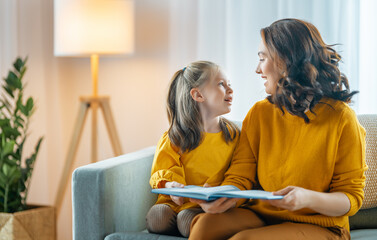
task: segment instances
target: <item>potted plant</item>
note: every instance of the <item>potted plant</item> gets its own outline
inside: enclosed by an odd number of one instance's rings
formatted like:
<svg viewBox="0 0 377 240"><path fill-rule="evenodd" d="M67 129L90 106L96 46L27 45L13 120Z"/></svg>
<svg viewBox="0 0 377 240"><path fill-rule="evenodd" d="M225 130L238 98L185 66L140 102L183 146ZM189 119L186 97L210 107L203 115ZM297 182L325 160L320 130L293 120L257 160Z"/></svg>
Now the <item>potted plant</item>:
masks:
<svg viewBox="0 0 377 240"><path fill-rule="evenodd" d="M35 107L33 98L29 97L24 102L24 89L25 85L22 80L26 71L26 59L17 58L13 65L14 69L10 71L2 84L0 99L0 239L55 239L55 222L54 209L51 207L44 207L28 206L26 201L27 199L30 181L35 163L43 138L41 136L36 144L34 151L29 157L23 158L23 148L28 135L28 129L30 118L35 111ZM50 226L49 229L43 229L45 226ZM47 224L45 221L51 221Z"/></svg>

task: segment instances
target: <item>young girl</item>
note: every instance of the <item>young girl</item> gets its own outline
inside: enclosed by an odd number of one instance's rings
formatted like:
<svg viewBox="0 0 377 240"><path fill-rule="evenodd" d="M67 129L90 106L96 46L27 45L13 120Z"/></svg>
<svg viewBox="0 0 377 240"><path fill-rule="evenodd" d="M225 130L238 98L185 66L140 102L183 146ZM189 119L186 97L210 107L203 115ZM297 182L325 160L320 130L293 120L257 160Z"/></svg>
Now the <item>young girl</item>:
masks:
<svg viewBox="0 0 377 240"><path fill-rule="evenodd" d="M176 72L170 84L167 101L167 109L170 126L168 131L163 134L157 146L151 173L150 184L152 188L161 188L182 187L186 185L195 185L202 186L206 184L217 187L223 180L224 173L228 168L239 134L239 128L233 123L219 116L230 112L233 95L233 91L228 80L218 65L207 61L197 61ZM188 238L191 221L195 215L202 212L198 205L190 202L186 198L164 195L159 195L157 202L149 211L146 218L148 232L173 235L179 233Z"/></svg>

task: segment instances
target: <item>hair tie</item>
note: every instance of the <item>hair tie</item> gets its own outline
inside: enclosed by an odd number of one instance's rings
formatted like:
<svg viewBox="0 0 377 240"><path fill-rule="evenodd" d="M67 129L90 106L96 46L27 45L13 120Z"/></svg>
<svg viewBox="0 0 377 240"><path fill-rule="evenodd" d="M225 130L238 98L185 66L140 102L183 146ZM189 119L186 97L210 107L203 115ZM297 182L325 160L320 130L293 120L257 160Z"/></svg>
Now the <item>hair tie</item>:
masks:
<svg viewBox="0 0 377 240"><path fill-rule="evenodd" d="M182 71L183 73L185 71L186 67L184 67Z"/></svg>

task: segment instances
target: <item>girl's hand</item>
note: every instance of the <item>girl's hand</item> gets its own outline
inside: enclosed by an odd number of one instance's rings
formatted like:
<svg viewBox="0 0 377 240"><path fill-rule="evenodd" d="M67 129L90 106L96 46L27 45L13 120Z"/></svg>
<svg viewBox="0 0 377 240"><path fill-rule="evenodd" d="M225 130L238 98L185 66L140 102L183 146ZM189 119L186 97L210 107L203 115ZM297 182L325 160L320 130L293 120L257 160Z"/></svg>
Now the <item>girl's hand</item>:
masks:
<svg viewBox="0 0 377 240"><path fill-rule="evenodd" d="M182 184L174 181L172 182L166 182L165 184L165 188L182 188L185 186ZM180 206L184 203L184 199L185 198L181 197L170 195L170 197L174 203L175 203Z"/></svg>
<svg viewBox="0 0 377 240"><path fill-rule="evenodd" d="M284 197L283 199L275 200L265 200L275 207L282 208L290 211L294 211L299 210L303 208L310 208L312 198L311 196L313 192L313 191L299 187L293 186L289 186L285 188L280 190L273 193L275 195L283 195Z"/></svg>
<svg viewBox="0 0 377 240"><path fill-rule="evenodd" d="M190 201L194 203L197 203L202 208L204 212L209 213L221 213L226 211L231 208L235 207L237 202L240 199L234 198L220 198L214 201L208 202L203 200L195 199L190 198Z"/></svg>

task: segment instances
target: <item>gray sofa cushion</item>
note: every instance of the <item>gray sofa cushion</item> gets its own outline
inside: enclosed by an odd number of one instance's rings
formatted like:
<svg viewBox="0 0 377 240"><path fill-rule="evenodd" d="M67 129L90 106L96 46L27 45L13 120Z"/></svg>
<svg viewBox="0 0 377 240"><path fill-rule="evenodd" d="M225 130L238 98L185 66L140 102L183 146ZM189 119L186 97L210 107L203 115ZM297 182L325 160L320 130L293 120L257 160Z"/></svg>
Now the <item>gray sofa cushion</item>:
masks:
<svg viewBox="0 0 377 240"><path fill-rule="evenodd" d="M355 230L351 231L351 239L354 240L376 240L377 238L377 229L364 229L360 230Z"/></svg>
<svg viewBox="0 0 377 240"><path fill-rule="evenodd" d="M129 232L125 233L114 233L109 235L104 239L107 240L185 240L188 238L176 237L169 236L163 235L151 234L143 232ZM362 229L358 230L355 230L351 231L351 239L354 240L376 240L377 238L377 229Z"/></svg>
<svg viewBox="0 0 377 240"><path fill-rule="evenodd" d="M188 238L177 237L164 235L152 234L147 233L143 232L129 232L125 233L114 233L109 235L104 239L107 240L185 240Z"/></svg>

